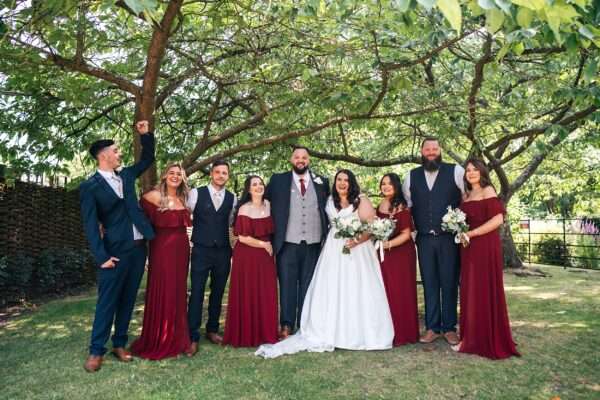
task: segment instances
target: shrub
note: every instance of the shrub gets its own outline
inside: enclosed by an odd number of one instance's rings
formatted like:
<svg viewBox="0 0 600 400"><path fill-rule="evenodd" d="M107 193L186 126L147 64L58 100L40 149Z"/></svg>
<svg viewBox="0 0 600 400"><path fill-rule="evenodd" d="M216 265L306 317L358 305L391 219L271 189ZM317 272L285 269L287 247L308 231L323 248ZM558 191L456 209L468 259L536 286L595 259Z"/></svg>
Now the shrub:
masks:
<svg viewBox="0 0 600 400"><path fill-rule="evenodd" d="M3 305L9 302L19 301L26 294L30 287L32 275L34 268L34 258L21 254L17 254L12 256L3 256L0 260L0 304Z"/></svg>
<svg viewBox="0 0 600 400"><path fill-rule="evenodd" d="M74 249L56 248L43 250L36 259L20 254L0 257L0 306L23 299L48 294L67 293L72 289L93 283L95 279L95 269L90 252L86 249Z"/></svg>
<svg viewBox="0 0 600 400"><path fill-rule="evenodd" d="M515 243L517 253L520 259L524 261L529 259L528 255L529 257L528 250L529 247L528 243Z"/></svg>
<svg viewBox="0 0 600 400"><path fill-rule="evenodd" d="M569 265L568 250L561 238L546 236L542 236L539 241L534 245L532 250L537 257L538 261L543 264L558 265Z"/></svg>
<svg viewBox="0 0 600 400"><path fill-rule="evenodd" d="M45 249L38 257L36 264L36 272L34 276L35 285L38 290L45 293L55 292L60 293L70 288L79 286L93 282L94 278L93 269L89 252L88 250L80 250L60 248Z"/></svg>
<svg viewBox="0 0 600 400"><path fill-rule="evenodd" d="M577 247L574 247L574 252L576 257L574 261L575 266L585 268L600 269L600 242L597 235L582 235L577 238Z"/></svg>

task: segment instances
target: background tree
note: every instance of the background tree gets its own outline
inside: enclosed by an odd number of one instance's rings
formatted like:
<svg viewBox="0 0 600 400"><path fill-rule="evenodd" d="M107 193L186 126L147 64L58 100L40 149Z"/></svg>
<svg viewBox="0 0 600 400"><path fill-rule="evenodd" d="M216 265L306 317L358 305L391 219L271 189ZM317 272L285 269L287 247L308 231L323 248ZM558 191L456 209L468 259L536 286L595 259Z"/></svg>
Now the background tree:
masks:
<svg viewBox="0 0 600 400"><path fill-rule="evenodd" d="M372 169L385 166L405 169L417 160L421 137L432 133L440 136L446 155L461 163L469 155L481 155L495 172L500 196L508 203L538 171L548 157L554 157L573 137L589 138L597 128L599 98L597 80L600 11L593 1L495 0L460 2L456 0L299 2L106 0L102 1L55 0L51 1L13 1L2 9L1 74L0 157L14 168L63 169L66 161L81 157L88 144L100 136L113 136L123 141L136 140L131 128L132 120L148 118L157 126L159 164L172 159L182 160L189 174L203 173L213 160L228 156L240 172L258 168L265 173L282 165L291 142L303 141L327 170L333 168L326 160L361 165L368 187L374 188L379 172ZM507 228L507 255L511 266L520 266ZM143 177L146 188L155 181L156 167Z"/></svg>

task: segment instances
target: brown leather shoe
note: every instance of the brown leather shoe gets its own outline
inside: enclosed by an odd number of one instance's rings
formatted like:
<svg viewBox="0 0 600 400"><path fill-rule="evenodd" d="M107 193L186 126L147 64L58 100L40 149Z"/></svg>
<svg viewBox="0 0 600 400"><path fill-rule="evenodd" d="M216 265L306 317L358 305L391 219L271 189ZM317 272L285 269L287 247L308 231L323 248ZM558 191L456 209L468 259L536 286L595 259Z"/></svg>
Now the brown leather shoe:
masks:
<svg viewBox="0 0 600 400"><path fill-rule="evenodd" d="M132 353L128 351L121 347L117 348L113 348L112 353L119 361L126 362L131 362L133 359Z"/></svg>
<svg viewBox="0 0 600 400"><path fill-rule="evenodd" d="M444 337L449 344L452 345L456 345L460 343L459 338L456 332L452 331L449 331L444 333Z"/></svg>
<svg viewBox="0 0 600 400"><path fill-rule="evenodd" d="M427 343L425 344L431 343L438 339L441 335L436 333L435 332L431 330L427 330L425 334L420 337L419 342L422 343Z"/></svg>
<svg viewBox="0 0 600 400"><path fill-rule="evenodd" d="M94 355L89 355L83 367L86 371L92 373L97 371L100 370L102 364L103 358L102 356Z"/></svg>
<svg viewBox="0 0 600 400"><path fill-rule="evenodd" d="M193 357L198 351L198 342L191 342L190 346L188 348L185 352L185 354L189 357Z"/></svg>
<svg viewBox="0 0 600 400"><path fill-rule="evenodd" d="M212 343L217 345L221 345L223 340L223 338L219 335L216 333L211 332L206 334L206 338Z"/></svg>
<svg viewBox="0 0 600 400"><path fill-rule="evenodd" d="M291 335L291 328L287 326L283 326L279 334L279 338L280 340L284 340L285 339Z"/></svg>

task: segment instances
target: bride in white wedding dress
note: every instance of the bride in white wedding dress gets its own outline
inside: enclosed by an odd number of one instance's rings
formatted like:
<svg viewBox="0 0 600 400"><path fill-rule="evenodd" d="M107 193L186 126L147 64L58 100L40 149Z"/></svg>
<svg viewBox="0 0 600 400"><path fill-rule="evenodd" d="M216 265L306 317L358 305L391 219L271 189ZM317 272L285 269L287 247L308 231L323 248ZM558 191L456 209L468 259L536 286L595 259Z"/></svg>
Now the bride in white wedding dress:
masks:
<svg viewBox="0 0 600 400"><path fill-rule="evenodd" d="M260 346L254 354L267 358L273 358L286 354L291 354L303 351L319 352L332 351L336 348L355 350L382 350L392 348L394 331L379 264L373 244L367 235L355 241L335 237L335 228L332 226L322 250L303 305L300 329L297 333L278 343ZM375 215L375 210L366 196L360 194L360 190L354 175L350 170L341 170L336 174L332 193L327 202L326 211L329 218L350 218L355 214L363 221L371 221ZM344 244L351 249L350 254L343 254Z"/></svg>

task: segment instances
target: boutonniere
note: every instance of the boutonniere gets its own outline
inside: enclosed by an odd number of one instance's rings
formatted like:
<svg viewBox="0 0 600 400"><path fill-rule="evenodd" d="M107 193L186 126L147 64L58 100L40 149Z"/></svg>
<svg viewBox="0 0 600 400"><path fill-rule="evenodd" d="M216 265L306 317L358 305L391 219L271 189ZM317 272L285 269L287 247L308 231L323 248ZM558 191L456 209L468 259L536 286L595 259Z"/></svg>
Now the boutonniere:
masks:
<svg viewBox="0 0 600 400"><path fill-rule="evenodd" d="M311 176L314 183L321 185L323 184L323 183L322 179L318 176L311 172Z"/></svg>

